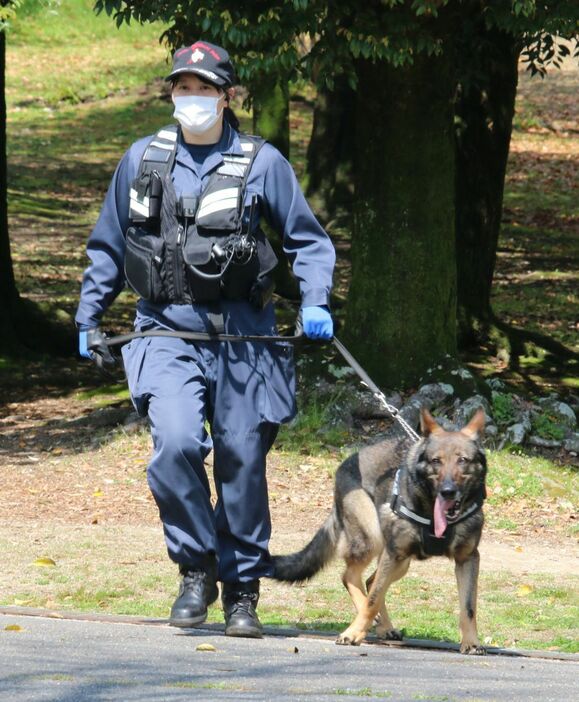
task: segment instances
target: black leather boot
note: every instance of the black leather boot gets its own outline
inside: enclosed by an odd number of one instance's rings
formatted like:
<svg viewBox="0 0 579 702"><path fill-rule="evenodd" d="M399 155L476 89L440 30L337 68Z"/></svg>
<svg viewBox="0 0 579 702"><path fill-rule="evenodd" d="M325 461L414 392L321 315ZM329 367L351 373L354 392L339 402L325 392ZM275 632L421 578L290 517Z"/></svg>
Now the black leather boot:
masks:
<svg viewBox="0 0 579 702"><path fill-rule="evenodd" d="M229 636L253 638L263 638L263 629L257 615L256 609L259 598L259 579L247 582L224 583L222 589L222 601L225 619L225 635Z"/></svg>
<svg viewBox="0 0 579 702"><path fill-rule="evenodd" d="M189 627L203 623L207 617L207 608L218 598L217 579L217 570L215 562L211 562L202 568L197 568L181 565L179 570L182 576L179 594L172 607L169 621L170 625L180 627Z"/></svg>

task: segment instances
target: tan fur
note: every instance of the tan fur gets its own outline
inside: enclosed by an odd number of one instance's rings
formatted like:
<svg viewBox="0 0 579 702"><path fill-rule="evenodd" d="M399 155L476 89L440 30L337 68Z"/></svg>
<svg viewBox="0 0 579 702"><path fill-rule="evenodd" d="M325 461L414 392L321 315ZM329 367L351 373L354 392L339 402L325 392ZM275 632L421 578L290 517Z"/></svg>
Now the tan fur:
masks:
<svg viewBox="0 0 579 702"><path fill-rule="evenodd" d="M441 428L428 411L421 412L422 440L411 445L404 441L386 441L362 450L344 461L336 473L334 509L331 516L310 543L300 553L274 557L274 577L288 581L309 578L323 566L331 554L328 534L334 534L333 554L343 558L346 565L342 580L352 599L357 613L353 622L338 638L337 643L357 645L363 641L376 619L376 634L382 638L401 639L400 633L394 628L385 604L385 595L390 585L405 575L413 558L429 558L422 545L420 526L396 514L390 507L393 481L397 468L403 463L406 477L400 491L405 505L416 513L431 516L436 495L452 487L456 492L458 509L465 510L483 486L486 468L483 454L477 440L484 426L484 413L480 409L463 429L451 433ZM461 653L484 653L477 635L476 608L479 561L478 545L484 522L481 509L455 525L444 555L454 560L459 599L461 640ZM364 587L363 574L374 558L378 558L376 570ZM322 550L318 543L326 545Z"/></svg>

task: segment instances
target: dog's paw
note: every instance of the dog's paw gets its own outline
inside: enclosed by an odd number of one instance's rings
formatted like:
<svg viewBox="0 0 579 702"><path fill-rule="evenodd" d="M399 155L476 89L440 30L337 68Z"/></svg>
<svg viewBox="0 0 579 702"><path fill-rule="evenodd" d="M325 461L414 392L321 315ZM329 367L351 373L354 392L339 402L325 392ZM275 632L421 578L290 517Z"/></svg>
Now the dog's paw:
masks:
<svg viewBox="0 0 579 702"><path fill-rule="evenodd" d="M480 656L482 655L486 655L486 649L478 643L470 643L462 642L460 648L460 653L466 655L476 655Z"/></svg>
<svg viewBox="0 0 579 702"><path fill-rule="evenodd" d="M339 635L336 641L336 645L350 645L355 646L359 645L364 641L366 634L364 631L358 631L347 629L346 631Z"/></svg>
<svg viewBox="0 0 579 702"><path fill-rule="evenodd" d="M402 632L396 629L392 628L384 628L377 625L375 632L377 637L383 640L401 641L403 640L403 636Z"/></svg>

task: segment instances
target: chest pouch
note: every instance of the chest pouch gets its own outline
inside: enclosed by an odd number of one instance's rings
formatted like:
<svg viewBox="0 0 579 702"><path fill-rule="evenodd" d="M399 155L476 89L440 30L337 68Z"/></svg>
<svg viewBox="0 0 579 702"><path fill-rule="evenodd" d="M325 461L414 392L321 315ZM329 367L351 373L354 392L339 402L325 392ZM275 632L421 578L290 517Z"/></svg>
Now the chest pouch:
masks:
<svg viewBox="0 0 579 702"><path fill-rule="evenodd" d="M216 231L227 233L239 232L241 228L241 208L242 182L239 178L227 177L218 177L210 182L201 196L195 218L196 225L201 234Z"/></svg>
<svg viewBox="0 0 579 702"><path fill-rule="evenodd" d="M145 299L161 302L168 300L165 282L165 270L163 265L165 256L165 243L163 238L140 226L133 226L128 229L126 236L126 249L124 267L126 279L132 289Z"/></svg>

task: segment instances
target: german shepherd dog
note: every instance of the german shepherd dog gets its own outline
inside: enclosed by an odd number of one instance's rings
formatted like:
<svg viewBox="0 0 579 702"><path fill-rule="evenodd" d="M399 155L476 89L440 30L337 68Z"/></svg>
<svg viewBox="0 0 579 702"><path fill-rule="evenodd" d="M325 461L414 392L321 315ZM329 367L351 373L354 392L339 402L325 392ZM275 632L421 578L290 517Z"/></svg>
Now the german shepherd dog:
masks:
<svg viewBox="0 0 579 702"><path fill-rule="evenodd" d="M482 504L485 496L486 459L478 440L484 426L485 414L480 409L461 431L445 431L425 409L421 411L422 438L413 445L410 439L388 440L365 448L342 462L336 473L333 511L311 541L300 552L273 557L274 579L291 582L303 581L315 576L336 554L344 558L346 566L342 580L352 599L357 612L355 620L337 639L338 644L360 645L375 621L377 637L401 641L401 634L393 627L385 605L385 594L390 585L405 575L413 558L421 560L434 555L444 555L454 560L460 606L461 654L485 654L477 635L476 609L479 562L478 546L483 526ZM366 582L367 596L363 582L364 570L376 556L378 560L376 570Z"/></svg>

